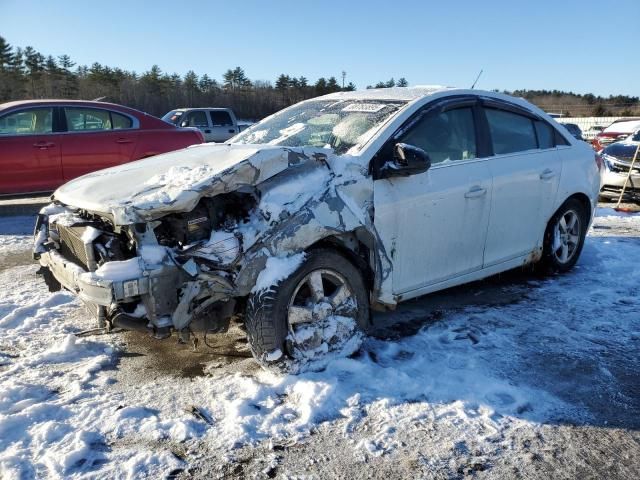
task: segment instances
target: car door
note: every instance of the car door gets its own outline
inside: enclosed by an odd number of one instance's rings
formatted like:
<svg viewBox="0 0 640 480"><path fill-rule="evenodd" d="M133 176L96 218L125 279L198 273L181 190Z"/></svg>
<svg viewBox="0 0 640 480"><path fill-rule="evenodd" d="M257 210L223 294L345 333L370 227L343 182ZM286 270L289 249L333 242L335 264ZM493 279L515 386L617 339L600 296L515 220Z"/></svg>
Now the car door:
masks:
<svg viewBox="0 0 640 480"><path fill-rule="evenodd" d="M431 157L432 166L428 171L411 176L380 179L374 181L375 226L393 265L393 294L402 294L481 269L483 264L483 253L489 217L492 181L483 149L477 142L478 135L476 123L477 109L475 99L471 98L424 109L390 140L389 144L406 143L423 149ZM391 160L388 145L379 152L385 162Z"/></svg>
<svg viewBox="0 0 640 480"><path fill-rule="evenodd" d="M180 127L191 127L199 129L202 133L206 142L215 141L210 122L209 116L205 110L192 110L182 117Z"/></svg>
<svg viewBox="0 0 640 480"><path fill-rule="evenodd" d="M66 132L62 136L62 156L63 176L66 181L97 170L114 166L131 161L136 145L138 132L133 126L133 120L129 116L105 109L73 106L64 106L64 119L66 123Z"/></svg>
<svg viewBox="0 0 640 480"><path fill-rule="evenodd" d="M484 112L494 154L488 162L493 179L493 193L491 201L491 213L484 257L484 266L488 267L520 257L531 255L536 256L541 245L547 221L552 213L563 164L555 148L555 129L543 120L509 105L496 102L485 102Z"/></svg>
<svg viewBox="0 0 640 480"><path fill-rule="evenodd" d="M212 141L219 142L224 142L239 133L236 125L229 112L222 110L209 110L212 127Z"/></svg>
<svg viewBox="0 0 640 480"><path fill-rule="evenodd" d="M0 117L0 186L0 194L8 194L51 191L63 183L61 163L60 144L60 135L55 132L57 110L53 107L39 107L27 108L10 112Z"/></svg>

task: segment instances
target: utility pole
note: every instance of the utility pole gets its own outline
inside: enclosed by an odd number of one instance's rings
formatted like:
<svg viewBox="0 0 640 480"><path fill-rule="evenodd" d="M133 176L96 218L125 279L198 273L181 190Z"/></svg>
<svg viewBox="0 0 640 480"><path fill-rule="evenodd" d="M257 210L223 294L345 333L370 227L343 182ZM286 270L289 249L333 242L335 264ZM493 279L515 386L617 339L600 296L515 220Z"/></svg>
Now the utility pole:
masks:
<svg viewBox="0 0 640 480"><path fill-rule="evenodd" d="M342 86L343 90L345 86L345 79L347 74L346 71L342 71Z"/></svg>

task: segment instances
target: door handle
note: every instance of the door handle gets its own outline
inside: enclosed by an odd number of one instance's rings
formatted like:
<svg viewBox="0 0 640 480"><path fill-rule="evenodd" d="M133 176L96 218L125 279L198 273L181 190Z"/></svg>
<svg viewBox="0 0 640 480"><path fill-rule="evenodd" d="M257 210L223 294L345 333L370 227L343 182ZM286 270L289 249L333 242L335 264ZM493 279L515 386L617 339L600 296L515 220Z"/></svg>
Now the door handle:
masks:
<svg viewBox="0 0 640 480"><path fill-rule="evenodd" d="M55 146L55 144L50 142L37 142L33 144L33 147L38 148L43 150L51 147Z"/></svg>
<svg viewBox="0 0 640 480"><path fill-rule="evenodd" d="M211 130L210 129L206 129L205 128L204 133L209 133L207 134L211 133Z"/></svg>
<svg viewBox="0 0 640 480"><path fill-rule="evenodd" d="M552 178L556 175L554 171L550 169L545 169L540 175L540 179L543 180L548 180Z"/></svg>
<svg viewBox="0 0 640 480"><path fill-rule="evenodd" d="M235 129L229 129L229 133L235 133Z"/></svg>
<svg viewBox="0 0 640 480"><path fill-rule="evenodd" d="M487 193L487 189L479 186L475 186L465 193L465 198L477 198L483 196Z"/></svg>
<svg viewBox="0 0 640 480"><path fill-rule="evenodd" d="M120 138L116 140L116 143L121 144L133 143L131 139L124 138Z"/></svg>

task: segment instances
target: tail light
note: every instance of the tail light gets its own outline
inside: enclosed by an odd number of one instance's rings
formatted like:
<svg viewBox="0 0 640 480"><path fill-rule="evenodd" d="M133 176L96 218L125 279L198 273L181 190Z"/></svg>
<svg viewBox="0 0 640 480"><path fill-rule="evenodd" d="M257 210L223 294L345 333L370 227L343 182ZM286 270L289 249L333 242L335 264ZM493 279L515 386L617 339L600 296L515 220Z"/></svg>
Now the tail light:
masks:
<svg viewBox="0 0 640 480"><path fill-rule="evenodd" d="M604 161L602 157L599 153L595 153L595 161L599 171L601 171L604 165Z"/></svg>

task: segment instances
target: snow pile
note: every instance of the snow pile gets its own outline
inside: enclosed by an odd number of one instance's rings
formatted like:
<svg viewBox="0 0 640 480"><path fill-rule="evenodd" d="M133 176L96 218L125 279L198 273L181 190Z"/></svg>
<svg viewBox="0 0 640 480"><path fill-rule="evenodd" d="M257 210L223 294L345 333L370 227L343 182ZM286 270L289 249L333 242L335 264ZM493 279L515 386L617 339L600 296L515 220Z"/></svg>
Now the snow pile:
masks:
<svg viewBox="0 0 640 480"><path fill-rule="evenodd" d="M132 438L167 439L178 442L202 433L199 425L187 414L169 417L143 406L126 409L127 399L107 390L114 383L113 372L118 352L117 337L99 337L102 341L78 338L72 333L95 326L95 322L71 294L63 292L49 294L42 280L35 275L36 266L27 257L20 265L3 264L0 270L0 285L5 286L0 297L0 470L2 478L76 478L96 475L102 478L138 478L141 474L157 477L182 466L183 462L167 449L155 446L128 445ZM28 249L29 235L16 235L10 242L4 232L8 219L0 220L0 244L11 245L14 255ZM19 231L26 234L34 219L29 219ZM123 440L123 447L114 447L113 441Z"/></svg>
<svg viewBox="0 0 640 480"><path fill-rule="evenodd" d="M266 290L292 275L302 263L305 257L305 253L301 253L283 257L269 257L266 262L265 268L259 273L256 283L252 290L254 293Z"/></svg>
<svg viewBox="0 0 640 480"><path fill-rule="evenodd" d="M90 277L95 276L101 279L116 281L120 281L138 278L142 276L142 270L140 266L140 257L135 257L128 260L122 261L112 261L106 262L98 268L95 272L82 274ZM158 255L153 255L151 256L155 257Z"/></svg>

